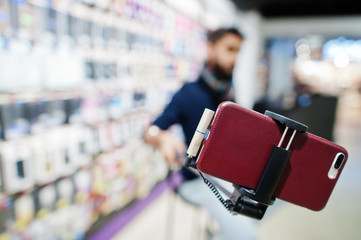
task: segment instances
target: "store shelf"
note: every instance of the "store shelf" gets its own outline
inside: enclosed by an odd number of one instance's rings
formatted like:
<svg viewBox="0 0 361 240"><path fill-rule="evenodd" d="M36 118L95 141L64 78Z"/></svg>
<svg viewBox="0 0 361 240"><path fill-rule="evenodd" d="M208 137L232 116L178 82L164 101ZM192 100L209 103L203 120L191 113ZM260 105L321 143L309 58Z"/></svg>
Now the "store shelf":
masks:
<svg viewBox="0 0 361 240"><path fill-rule="evenodd" d="M202 67L206 52L204 37L206 30L200 23L159 0L145 1L136 0L118 1L72 0L57 1L43 0L27 0L23 1L0 1L0 195L0 238L55 239L81 239L97 219L107 219L127 206L147 196L155 184L163 180L167 173L167 166L161 154L142 140L144 131L169 100L170 96L186 80L194 80L197 72Z"/></svg>
<svg viewBox="0 0 361 240"><path fill-rule="evenodd" d="M170 175L164 180L157 184L152 190L145 198L137 200L133 202L127 207L123 209L118 213L113 214L105 220L100 219L99 222L96 222L86 235L86 239L90 240L105 239L103 240L110 239L116 234L120 232L141 212L155 200L164 192L168 190L172 191L180 185L183 181L182 177L179 172L175 172Z"/></svg>

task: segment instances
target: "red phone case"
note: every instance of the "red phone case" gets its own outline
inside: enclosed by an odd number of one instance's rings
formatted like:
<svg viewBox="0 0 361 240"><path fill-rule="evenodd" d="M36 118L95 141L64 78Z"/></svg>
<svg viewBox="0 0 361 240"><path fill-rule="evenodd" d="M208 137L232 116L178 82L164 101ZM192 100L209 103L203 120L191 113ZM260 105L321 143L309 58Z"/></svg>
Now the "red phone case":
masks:
<svg viewBox="0 0 361 240"><path fill-rule="evenodd" d="M241 186L254 189L256 185L273 147L279 143L285 126L269 117L231 102L225 102L219 105L209 129L210 133L204 141L196 163L199 170L203 172ZM347 152L343 147L310 133L303 133L297 132L289 149L292 153L288 163L274 192L274 197L317 211L322 209L326 204L344 166L347 159ZM345 158L335 178L331 180L327 175L337 153L343 153Z"/></svg>

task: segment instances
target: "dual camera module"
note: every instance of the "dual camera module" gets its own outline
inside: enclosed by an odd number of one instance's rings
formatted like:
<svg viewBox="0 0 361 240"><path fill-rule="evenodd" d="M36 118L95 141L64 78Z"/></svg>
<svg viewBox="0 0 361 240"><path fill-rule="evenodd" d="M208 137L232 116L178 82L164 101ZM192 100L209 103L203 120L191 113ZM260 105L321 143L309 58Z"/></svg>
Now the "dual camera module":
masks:
<svg viewBox="0 0 361 240"><path fill-rule="evenodd" d="M345 155L342 153L337 153L333 161L328 173L328 177L331 179L335 179L337 176L339 169L340 169L345 158Z"/></svg>

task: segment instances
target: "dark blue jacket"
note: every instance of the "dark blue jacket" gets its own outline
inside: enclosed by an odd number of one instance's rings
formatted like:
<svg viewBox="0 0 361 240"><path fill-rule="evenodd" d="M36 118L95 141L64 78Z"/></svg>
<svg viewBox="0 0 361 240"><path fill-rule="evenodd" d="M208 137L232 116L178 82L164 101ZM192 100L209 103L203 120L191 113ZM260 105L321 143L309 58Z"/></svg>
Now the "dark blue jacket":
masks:
<svg viewBox="0 0 361 240"><path fill-rule="evenodd" d="M215 111L220 102L219 99L205 83L200 77L197 81L185 83L175 94L172 99L163 112L153 123L153 124L158 126L164 130L168 129L172 124L179 124L182 126L187 147L190 143L197 126L205 108ZM182 170L183 176L187 179L191 179L195 177L189 170L183 168Z"/></svg>

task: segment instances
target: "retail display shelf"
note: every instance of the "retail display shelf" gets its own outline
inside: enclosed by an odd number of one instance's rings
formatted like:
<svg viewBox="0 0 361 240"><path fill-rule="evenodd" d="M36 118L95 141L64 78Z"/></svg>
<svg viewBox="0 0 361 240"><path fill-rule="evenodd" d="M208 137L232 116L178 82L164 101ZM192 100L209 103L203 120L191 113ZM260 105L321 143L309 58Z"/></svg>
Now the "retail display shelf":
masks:
<svg viewBox="0 0 361 240"><path fill-rule="evenodd" d="M88 237L85 238L88 240L96 240L101 239L103 240L110 239L124 228L141 212L150 204L156 199L163 193L168 190L172 190L178 187L183 181L183 179L180 172L174 172L165 179L157 184L148 195L148 196L142 199L137 200L124 209L123 209L115 216L111 220L106 222L106 224L102 226L96 231ZM92 229L89 230L92 231Z"/></svg>

